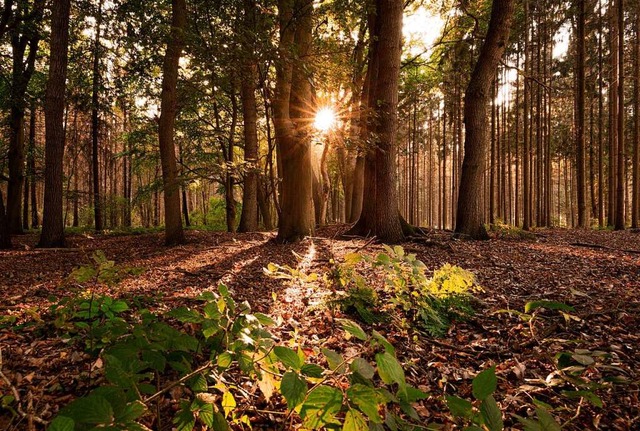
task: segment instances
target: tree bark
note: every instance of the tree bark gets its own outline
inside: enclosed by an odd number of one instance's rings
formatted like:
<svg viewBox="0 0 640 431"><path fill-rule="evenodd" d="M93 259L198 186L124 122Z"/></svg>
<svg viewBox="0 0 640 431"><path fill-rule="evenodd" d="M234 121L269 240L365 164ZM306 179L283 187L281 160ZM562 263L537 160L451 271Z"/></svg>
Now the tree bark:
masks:
<svg viewBox="0 0 640 431"><path fill-rule="evenodd" d="M487 101L496 72L497 67L507 44L514 9L512 0L494 0L487 35L471 77L465 96L464 119L466 130L465 142L464 146L465 152L461 174L460 193L458 203L456 226L456 234L475 239L487 239L488 235L484 227L483 206L481 195L481 189L487 142L486 141Z"/></svg>
<svg viewBox="0 0 640 431"><path fill-rule="evenodd" d="M625 97L624 88L624 37L625 33L624 8L624 0L617 0L618 26L619 24L618 33L619 38L618 47L618 111L617 124L618 132L617 155L616 159L617 163L616 174L616 192L615 221L614 226L615 230L624 230L626 225L625 208L625 181L626 177L625 170L626 165L625 148L625 110L624 101Z"/></svg>
<svg viewBox="0 0 640 431"><path fill-rule="evenodd" d="M244 47L243 58L241 88L241 102L243 114L244 130L244 152L245 168L242 210L238 232L244 232L258 231L258 178L259 174L258 155L257 115L255 90L257 81L257 65L253 49L255 38L252 32L255 26L255 0L244 0L244 18L245 24L243 29L244 33L243 42Z"/></svg>
<svg viewBox="0 0 640 431"><path fill-rule="evenodd" d="M68 55L70 0L54 0L52 7L51 30L51 50L48 81L46 85L45 100L45 187L42 231L39 243L39 247L65 247L63 216L63 162L65 142L64 120L65 97Z"/></svg>
<svg viewBox="0 0 640 431"><path fill-rule="evenodd" d="M368 102L371 117L366 128L372 131L373 145L366 149L364 181L365 186L362 209L359 219L350 232L359 235L374 235L383 242L396 243L405 239L399 211L396 178L396 165L397 145L396 141L397 125L398 86L402 41L402 26L403 2L396 0L375 0L376 14L371 33L372 53L369 61L368 78L370 84Z"/></svg>
<svg viewBox="0 0 640 431"><path fill-rule="evenodd" d="M21 215L24 180L25 149L24 122L26 103L25 97L28 85L34 72L40 38L38 27L41 16L43 0L37 0L33 7L33 11L24 10L24 5L19 5L14 13L19 20L23 20L26 15L32 15L30 19L19 24L11 31L12 73L9 102L9 146L8 157L9 179L8 183L6 216L10 232L16 234L21 234L23 230ZM24 58L28 48L28 56Z"/></svg>
<svg viewBox="0 0 640 431"><path fill-rule="evenodd" d="M312 95L308 63L308 54L311 46L313 25L312 17L313 5L310 0L279 0L278 5L280 32L279 61L277 65L276 94L274 105L274 125L282 175L281 212L277 241L282 242L292 242L314 233L314 211L313 207L310 130L312 123L312 119L309 113L313 111Z"/></svg>
<svg viewBox="0 0 640 431"><path fill-rule="evenodd" d="M160 151L164 192L165 214L165 245L176 245L185 241L180 208L180 185L178 180L174 140L174 128L177 111L177 87L179 64L181 53L184 46L184 35L187 13L185 0L172 0L172 14L171 33L168 43L163 65L163 77L161 97L161 112L159 122L159 145Z"/></svg>
<svg viewBox="0 0 640 431"><path fill-rule="evenodd" d="M632 199L632 228L640 228L640 115L638 115L640 112L640 7L637 7L635 13L635 35L634 54L635 58L634 83L634 113L636 113L634 120L634 133L633 152L632 175L633 180Z"/></svg>
<svg viewBox="0 0 640 431"><path fill-rule="evenodd" d="M100 0L96 17L95 33L94 37L93 54L92 88L91 109L91 124L92 146L92 179L94 203L94 226L96 231L99 232L103 230L102 203L102 198L100 192L99 157L99 106L100 74L100 51L101 49L100 40L102 17L102 3Z"/></svg>
<svg viewBox="0 0 640 431"><path fill-rule="evenodd" d="M577 196L578 212L578 228L586 228L588 224L586 201L586 183L585 142L584 132L585 124L585 0L577 0L577 23L576 46L577 53L576 70L576 119L575 123L576 145Z"/></svg>

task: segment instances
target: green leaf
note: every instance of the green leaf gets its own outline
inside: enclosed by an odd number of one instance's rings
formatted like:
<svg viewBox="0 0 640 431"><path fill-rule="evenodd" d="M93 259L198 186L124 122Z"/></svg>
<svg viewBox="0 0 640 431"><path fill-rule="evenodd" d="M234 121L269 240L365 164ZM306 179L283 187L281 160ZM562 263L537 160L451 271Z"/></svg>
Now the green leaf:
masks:
<svg viewBox="0 0 640 431"><path fill-rule="evenodd" d="M385 350L387 352L393 355L395 355L395 349L391 343L389 343L385 337L377 331L373 330L372 335L373 339L381 345Z"/></svg>
<svg viewBox="0 0 640 431"><path fill-rule="evenodd" d="M213 405L197 399L192 404L192 411L197 411L198 417L207 427L213 427L213 422L214 410Z"/></svg>
<svg viewBox="0 0 640 431"><path fill-rule="evenodd" d="M118 412L118 414L116 417L117 421L122 422L128 422L133 421L142 416L147 410L146 405L140 401L134 401L125 407L122 412Z"/></svg>
<svg viewBox="0 0 640 431"><path fill-rule="evenodd" d="M329 349L324 348L320 350L326 358L330 369L333 371L341 372L345 369L346 365L342 356L338 353L334 351Z"/></svg>
<svg viewBox="0 0 640 431"><path fill-rule="evenodd" d="M301 370L302 374L308 377L315 378L321 378L325 369L316 364L306 364L302 366Z"/></svg>
<svg viewBox="0 0 640 431"><path fill-rule="evenodd" d="M343 426L343 431L366 431L369 429L365 417L359 412L357 410L349 409L345 415L345 418Z"/></svg>
<svg viewBox="0 0 640 431"><path fill-rule="evenodd" d="M489 395L488 397L484 398L480 406L480 411L486 425L490 431L502 431L504 427L502 418L502 414L493 396Z"/></svg>
<svg viewBox="0 0 640 431"><path fill-rule="evenodd" d="M254 315L258 321L259 322L263 325L266 326L275 326L276 322L270 317L262 313L255 313Z"/></svg>
<svg viewBox="0 0 640 431"><path fill-rule="evenodd" d="M394 356L388 352L383 353L379 353L375 356L379 374L384 383L389 384L396 383L401 386L405 386L405 377L403 368Z"/></svg>
<svg viewBox="0 0 640 431"><path fill-rule="evenodd" d="M317 429L329 424L334 424L339 425L340 423L334 415L341 410L343 398L342 392L338 389L323 385L321 385L312 390L308 395L307 399L302 405L300 412L300 416L303 420L303 426L312 429Z"/></svg>
<svg viewBox="0 0 640 431"><path fill-rule="evenodd" d="M551 310L575 311L574 307L568 305L564 303L556 301L544 300L538 300L536 301L531 301L525 304L525 313L529 313L533 311L538 308L545 308Z"/></svg>
<svg viewBox="0 0 640 431"><path fill-rule="evenodd" d="M182 323L202 323L203 317L196 311L192 310L187 307L182 306L182 307L177 308L170 311L167 314L168 317L171 317L176 319Z"/></svg>
<svg viewBox="0 0 640 431"><path fill-rule="evenodd" d="M294 370L299 371L304 363L304 362L298 355L295 351L289 348L282 346L274 346L274 352L284 365L294 369Z"/></svg>
<svg viewBox="0 0 640 431"><path fill-rule="evenodd" d="M593 406L601 408L603 407L603 403L599 396L593 392L589 390L581 390L579 391L563 391L562 394L568 398L573 399L579 398L583 398L590 402Z"/></svg>
<svg viewBox="0 0 640 431"><path fill-rule="evenodd" d="M352 372L357 372L363 377L367 379L372 379L375 373L374 367L366 360L362 358L355 358L351 363L349 367Z"/></svg>
<svg viewBox="0 0 640 431"><path fill-rule="evenodd" d="M57 416L50 424L46 431L74 431L75 425L74 420L68 417L62 416Z"/></svg>
<svg viewBox="0 0 640 431"><path fill-rule="evenodd" d="M128 304L125 301L121 300L116 300L110 307L111 311L115 313L119 313L128 310L129 308Z"/></svg>
<svg viewBox="0 0 640 431"><path fill-rule="evenodd" d="M89 396L77 399L68 408L68 415L77 422L89 424L110 424L113 420L114 414L112 406L104 397L96 395L89 395Z"/></svg>
<svg viewBox="0 0 640 431"><path fill-rule="evenodd" d="M181 409L176 415L173 420L173 422L176 426L177 431L190 431L194 428L196 419L193 413L192 413L188 404L185 405L183 404Z"/></svg>
<svg viewBox="0 0 640 431"><path fill-rule="evenodd" d="M368 337L362 328L356 323L350 320L346 319L338 319L338 321L341 325L344 330L358 339L362 341L367 341Z"/></svg>
<svg viewBox="0 0 640 431"><path fill-rule="evenodd" d="M541 431L560 431L561 427L555 420L551 414L546 410L542 408L537 408L536 412L540 426Z"/></svg>
<svg viewBox="0 0 640 431"><path fill-rule="evenodd" d="M229 425L227 421L221 413L217 411L213 413L212 420L212 424L210 428L215 431L229 431L230 429Z"/></svg>
<svg viewBox="0 0 640 431"><path fill-rule="evenodd" d="M495 366L483 371L476 376L473 380L472 384L474 397L478 400L483 400L490 395L494 393L497 387L497 379L495 373Z"/></svg>
<svg viewBox="0 0 640 431"><path fill-rule="evenodd" d="M414 387L410 386L405 387L400 389L398 393L400 400L410 404L427 398L430 395Z"/></svg>
<svg viewBox="0 0 640 431"><path fill-rule="evenodd" d="M307 392L307 384L305 380L300 377L296 372L289 371L284 374L282 379L280 389L282 394L287 402L288 409L292 409L294 408L304 401L305 396Z"/></svg>
<svg viewBox="0 0 640 431"><path fill-rule="evenodd" d="M73 278L76 282L80 283L84 283L92 279L96 276L97 272L92 266L83 266L76 269L71 273L71 278Z"/></svg>
<svg viewBox="0 0 640 431"><path fill-rule="evenodd" d="M348 389L347 392L348 399L354 404L363 412L368 416L370 420L376 423L381 423L382 419L379 414L378 409L378 396L376 391L371 387L360 384L355 384Z"/></svg>
<svg viewBox="0 0 640 431"><path fill-rule="evenodd" d="M451 396L447 395L446 398L447 405L452 414L456 417L469 418L471 417L473 411L471 402L456 396Z"/></svg>
<svg viewBox="0 0 640 431"><path fill-rule="evenodd" d="M208 384L205 375L201 373L194 376L194 377L189 380L188 385L194 392L207 392L208 390Z"/></svg>
<svg viewBox="0 0 640 431"><path fill-rule="evenodd" d="M227 368L231 365L232 361L232 355L228 352L222 352L217 358L217 364L219 368L225 369Z"/></svg>

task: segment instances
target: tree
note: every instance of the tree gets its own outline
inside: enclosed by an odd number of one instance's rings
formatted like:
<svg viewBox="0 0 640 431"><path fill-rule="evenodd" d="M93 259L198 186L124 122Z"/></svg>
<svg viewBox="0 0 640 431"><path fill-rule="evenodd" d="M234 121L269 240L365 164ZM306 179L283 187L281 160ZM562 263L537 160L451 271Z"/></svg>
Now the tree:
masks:
<svg viewBox="0 0 640 431"><path fill-rule="evenodd" d="M282 176L280 205L281 209L277 241L282 242L296 241L314 233L314 212L312 192L311 147L310 135L311 131L313 106L308 57L312 42L313 19L312 21L313 2L309 0L278 0L278 9L280 33L279 59L277 63L275 99L273 103L275 134Z"/></svg>
<svg viewBox="0 0 640 431"><path fill-rule="evenodd" d="M165 210L165 244L172 245L183 243L185 239L182 224L180 205L180 186L177 175L177 169L174 140L174 128L177 110L177 87L179 62L184 44L184 33L186 26L187 11L185 0L172 0L172 15L171 30L168 42L163 65L163 74L161 98L161 112L159 120L159 144L161 160Z"/></svg>
<svg viewBox="0 0 640 431"><path fill-rule="evenodd" d="M244 149L245 171L241 218L238 230L242 232L249 232L258 230L258 181L259 177L258 154L257 117L255 90L257 79L257 64L253 50L255 39L253 32L256 25L255 12L255 0L244 0L244 23L241 34L243 50L242 54L243 58L241 70L242 77L241 84L241 99L244 127Z"/></svg>
<svg viewBox="0 0 640 431"><path fill-rule="evenodd" d="M487 137L486 125L487 119L487 103L495 76L497 67L507 44L514 10L513 0L493 0L491 15L486 37L470 79L465 96L464 121L466 132L464 145L465 153L461 173L461 178L455 230L456 234L474 239L486 239L488 235L483 225L483 203L481 197L483 171L485 164Z"/></svg>
<svg viewBox="0 0 640 431"><path fill-rule="evenodd" d="M11 241L8 224L6 220L5 210L4 205L4 200L1 188L0 191L0 249L6 249L11 248Z"/></svg>
<svg viewBox="0 0 640 431"><path fill-rule="evenodd" d="M102 18L102 1L100 0L95 18L95 29L93 49L92 82L91 107L92 164L92 176L94 207L94 224L95 230L99 232L103 230L102 203L100 188L99 161L99 108L100 72L100 58L101 46L100 42Z"/></svg>
<svg viewBox="0 0 640 431"><path fill-rule="evenodd" d="M577 21L576 44L577 55L576 68L576 118L575 122L576 146L576 157L578 216L578 227L582 228L586 228L588 223L586 201L586 178L585 171L586 167L585 158L585 138L584 134L585 124L585 0L577 0Z"/></svg>
<svg viewBox="0 0 640 431"><path fill-rule="evenodd" d="M9 174L7 204L7 219L11 233L22 233L21 204L23 196L25 151L24 121L26 104L26 94L28 85L34 72L40 37L39 26L42 16L44 0L36 0L33 5L33 10L29 11L22 2L18 3L15 14L19 22L11 31L12 74L10 94L9 137Z"/></svg>
<svg viewBox="0 0 640 431"><path fill-rule="evenodd" d="M39 247L65 247L63 216L63 161L65 144L64 125L65 96L68 55L70 0L54 0L52 6L50 54L49 74L45 92L45 171L45 187L42 231L39 243Z"/></svg>
<svg viewBox="0 0 640 431"><path fill-rule="evenodd" d="M368 126L372 143L366 148L364 181L365 185L362 209L359 219L350 232L360 235L374 235L383 242L396 243L404 240L403 221L400 217L396 184L396 160L397 146L396 142L397 122L398 87L402 41L402 26L403 2L395 0L376 0L375 4L376 16L372 21L373 27L371 34L372 48L367 75L369 88L368 105L371 115Z"/></svg>

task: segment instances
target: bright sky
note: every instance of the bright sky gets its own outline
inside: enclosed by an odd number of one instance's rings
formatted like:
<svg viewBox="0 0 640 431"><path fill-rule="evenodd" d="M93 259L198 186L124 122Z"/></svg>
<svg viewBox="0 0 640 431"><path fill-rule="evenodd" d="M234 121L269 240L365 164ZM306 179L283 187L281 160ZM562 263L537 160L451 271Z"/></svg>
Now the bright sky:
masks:
<svg viewBox="0 0 640 431"><path fill-rule="evenodd" d="M414 11L407 12L404 17L403 24L403 35L405 39L405 51L411 56L415 56L424 53L428 56L434 44L439 38L445 22L439 15L435 15L422 6L418 6Z"/></svg>

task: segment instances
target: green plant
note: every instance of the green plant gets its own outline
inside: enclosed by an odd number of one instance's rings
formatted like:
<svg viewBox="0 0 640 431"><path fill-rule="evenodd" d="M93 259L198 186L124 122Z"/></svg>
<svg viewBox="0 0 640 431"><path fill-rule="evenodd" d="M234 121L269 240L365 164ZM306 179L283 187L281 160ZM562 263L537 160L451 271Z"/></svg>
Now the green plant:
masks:
<svg viewBox="0 0 640 431"><path fill-rule="evenodd" d="M391 300L394 305L403 310L411 321L419 325L430 334L434 336L442 336L449 327L452 320L458 319L462 320L467 318L473 314L472 302L473 298L472 293L483 290L477 283L473 274L459 267L446 264L434 272L432 277L426 276L426 267L422 261L418 260L414 254L408 254L399 246L392 247L384 246L386 253L380 253L371 261L374 267L383 268L386 274L385 283L387 291L392 295Z"/></svg>
<svg viewBox="0 0 640 431"><path fill-rule="evenodd" d="M226 287L221 285L218 293L208 292L202 295L203 307L199 310L181 306L163 315L156 315L143 309L138 314L139 323L132 324L127 333L105 346L101 354L104 364L104 384L62 409L48 428L53 431L104 428L115 430L143 430L152 420L159 429L162 417L152 414L150 407L177 386L185 388L177 402L179 410L171 420L179 430L192 430L198 422L214 429L229 429L229 424L248 424L248 417L237 410L236 396L245 396L242 382L246 377L255 380L267 400L279 392L286 402L289 415L297 414L306 428L315 429L342 425L346 429L362 430L379 428L383 422L395 424L395 429L411 429L408 422L391 407L396 404L407 418L419 419L411 404L427 395L407 384L403 368L396 358L394 348L376 331L369 337L356 323L345 320L340 322L349 335L365 343L363 353L375 355L374 365L360 355L345 358L337 352L325 348L321 350L327 366L310 361L302 349L276 345L266 327L275 323L267 315L251 313L247 303L237 304L231 297ZM171 325L172 321L181 323L184 328L178 329Z"/></svg>
<svg viewBox="0 0 640 431"><path fill-rule="evenodd" d="M536 327L537 322L542 322L549 321L558 316L563 317L566 324L572 321L579 321L582 319L570 313L575 311L574 307L562 302L542 299L527 302L524 307L524 311L522 312L516 310L506 309L496 310L494 314L504 313L518 316L524 322L528 323L530 335L535 340L546 338L554 329L553 325L551 326L539 336ZM555 312L550 315L544 313L545 310Z"/></svg>
<svg viewBox="0 0 640 431"><path fill-rule="evenodd" d="M472 393L475 401L471 401L452 395L446 395L446 402L451 414L461 422L467 431L500 431L504 429L504 423L501 411L494 397L497 386L497 379L494 366L479 373L472 381ZM513 416L524 426L526 431L543 430L554 431L562 429L550 413L540 405L536 410L537 419L525 418L517 415Z"/></svg>

